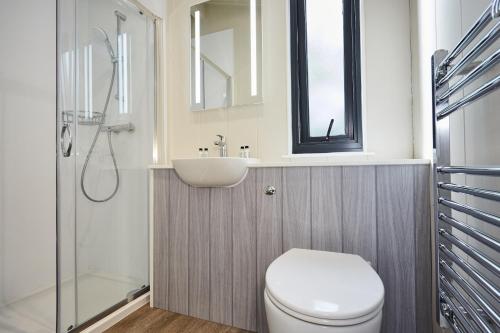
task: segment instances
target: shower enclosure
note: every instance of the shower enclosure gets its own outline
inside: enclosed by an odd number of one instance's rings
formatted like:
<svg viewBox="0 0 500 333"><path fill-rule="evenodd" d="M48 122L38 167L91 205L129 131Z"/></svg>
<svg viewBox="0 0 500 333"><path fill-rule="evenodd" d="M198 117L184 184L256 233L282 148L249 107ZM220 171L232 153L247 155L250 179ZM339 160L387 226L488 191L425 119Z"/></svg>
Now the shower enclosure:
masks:
<svg viewBox="0 0 500 333"><path fill-rule="evenodd" d="M59 177L58 272L60 294L58 298L60 331L70 330L118 304L122 303L147 290L149 282L148 271L148 193L147 166L152 163L154 131L155 89L155 19L133 3L119 0L60 0L59 45L59 111L60 151L58 162Z"/></svg>
<svg viewBox="0 0 500 333"><path fill-rule="evenodd" d="M22 115L5 112L11 118L0 117L2 133L0 144L2 150L0 200L0 332L70 332L79 330L149 290L149 238L148 167L153 161L155 142L157 47L159 19L135 0L57 0L57 8L48 6L57 22L53 44L33 44L34 54L39 49L41 55L33 54L17 64L17 72L26 67L26 101L32 96L39 108L33 111L27 107L26 115L31 115L19 125ZM33 6L33 28L44 30L48 1L22 0L19 5L12 1L10 15L27 15L23 6ZM30 77L29 71L37 70L49 58L49 63L58 62L46 70L45 77L54 77L54 94L41 95L38 91L51 90L50 80L37 86ZM32 168L23 168L27 154L33 148ZM27 30L25 37L27 44L35 32ZM20 141L15 149L10 149L9 142ZM52 47L45 57L42 51Z"/></svg>

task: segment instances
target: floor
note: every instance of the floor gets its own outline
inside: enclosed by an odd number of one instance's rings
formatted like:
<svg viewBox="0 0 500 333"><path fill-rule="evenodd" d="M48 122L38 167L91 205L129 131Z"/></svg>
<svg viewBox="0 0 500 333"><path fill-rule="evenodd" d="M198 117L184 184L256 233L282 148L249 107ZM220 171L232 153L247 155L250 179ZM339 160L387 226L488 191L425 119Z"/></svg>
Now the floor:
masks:
<svg viewBox="0 0 500 333"><path fill-rule="evenodd" d="M159 309L151 308L148 304L141 308L127 317L105 332L106 333L184 333L249 333L251 332L195 318L182 315Z"/></svg>
<svg viewBox="0 0 500 333"><path fill-rule="evenodd" d="M0 333L53 333L55 330L56 313L56 291L55 287L40 292L0 308ZM138 283L133 283L94 274L87 274L80 277L78 286L79 294L78 304L79 320L84 321L92 317L97 313L126 298L126 294L130 291L139 287ZM63 304L74 304L74 286L72 282L67 282L62 285ZM62 315L62 327L65 328L73 324L74 316L74 308L67 309Z"/></svg>

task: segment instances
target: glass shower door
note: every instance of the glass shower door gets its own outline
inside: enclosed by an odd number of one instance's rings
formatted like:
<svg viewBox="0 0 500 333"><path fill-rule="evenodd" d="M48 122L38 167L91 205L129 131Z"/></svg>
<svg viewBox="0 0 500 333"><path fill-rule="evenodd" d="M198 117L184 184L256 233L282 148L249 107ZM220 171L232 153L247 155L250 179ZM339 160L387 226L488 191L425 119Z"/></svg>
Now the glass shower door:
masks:
<svg viewBox="0 0 500 333"><path fill-rule="evenodd" d="M59 178L60 182L59 260L61 332L70 330L147 290L149 284L148 169L153 157L155 68L154 21L128 1L114 0L66 0L67 8L74 4L73 36L74 60L67 70L74 75L65 79L75 84L67 88L75 95L67 97L75 104L60 111L60 134L63 140L70 141L68 131L64 130L66 121L71 129L72 151L68 156L61 155ZM72 56L62 53L62 58ZM63 142L62 150L69 144Z"/></svg>

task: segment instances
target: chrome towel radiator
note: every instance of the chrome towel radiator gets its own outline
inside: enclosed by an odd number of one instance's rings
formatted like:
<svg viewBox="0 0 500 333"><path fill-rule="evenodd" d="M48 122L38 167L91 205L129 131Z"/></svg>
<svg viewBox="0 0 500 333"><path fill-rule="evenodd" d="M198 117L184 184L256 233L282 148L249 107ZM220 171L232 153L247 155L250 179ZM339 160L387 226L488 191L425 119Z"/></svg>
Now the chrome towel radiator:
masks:
<svg viewBox="0 0 500 333"><path fill-rule="evenodd" d="M456 332L466 333L477 332L495 333L500 331L500 155L494 165L475 165L474 161L454 165L449 142L465 150L465 145L471 138L466 135L464 129L462 146L456 144L454 130L456 126L450 119L452 115L465 107L471 107L466 112L481 112L484 118L485 105L500 118L500 103L477 103L482 98L496 98L500 92L500 65L500 0L494 0L451 52L443 50L436 51L432 58L434 137L433 179L434 185L434 208L436 276L437 317L442 326L449 326ZM480 143L486 145L500 145L499 140ZM500 136L500 120L493 127ZM463 121L464 128L471 124Z"/></svg>

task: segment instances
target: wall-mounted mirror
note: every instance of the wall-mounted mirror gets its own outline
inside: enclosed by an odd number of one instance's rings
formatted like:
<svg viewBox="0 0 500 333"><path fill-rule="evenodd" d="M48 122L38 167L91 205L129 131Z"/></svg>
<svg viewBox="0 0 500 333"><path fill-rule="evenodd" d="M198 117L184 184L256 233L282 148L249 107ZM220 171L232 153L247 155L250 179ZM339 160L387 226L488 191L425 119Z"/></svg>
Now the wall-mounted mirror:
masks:
<svg viewBox="0 0 500 333"><path fill-rule="evenodd" d="M262 49L261 6L260 0L210 0L191 7L191 111L198 111L243 105L262 103L261 73L262 63L261 59Z"/></svg>

